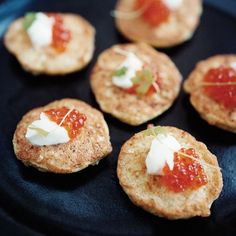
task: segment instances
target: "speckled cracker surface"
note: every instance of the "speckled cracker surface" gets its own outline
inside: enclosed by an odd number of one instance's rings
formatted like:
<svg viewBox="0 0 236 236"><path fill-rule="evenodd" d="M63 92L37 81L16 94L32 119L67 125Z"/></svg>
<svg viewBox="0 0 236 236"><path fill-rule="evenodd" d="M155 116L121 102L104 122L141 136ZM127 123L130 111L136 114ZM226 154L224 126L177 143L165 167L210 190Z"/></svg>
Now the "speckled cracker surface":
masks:
<svg viewBox="0 0 236 236"><path fill-rule="evenodd" d="M116 18L116 24L118 29L124 36L132 41L141 42L145 42L152 45L156 47L167 47L174 46L183 42L190 39L199 24L200 18L202 11L202 0L184 0L180 8L172 12L167 22L165 22L160 25L156 27L151 26L143 20L141 16L131 19ZM116 7L116 11L128 12L132 12L134 3L135 0L119 0Z"/></svg>
<svg viewBox="0 0 236 236"><path fill-rule="evenodd" d="M217 159L207 148L203 143L196 141L196 139L186 132L182 130L172 127L165 126L161 127L162 131L171 135L177 139L181 146L188 148L194 148L200 159L209 165L203 165L204 170L208 179L208 183L195 190L186 190L183 192L176 193L171 191L165 186L160 184L156 176L147 174L146 169L145 160L150 149L151 143L154 138L152 135L146 135L142 132L136 134L127 141L125 143L122 147L120 152L118 161L117 172L120 184L133 203L151 213L158 216L170 219L183 219L198 216L206 217L210 215L210 208L214 200L217 199L223 186L222 177L218 164Z"/></svg>
<svg viewBox="0 0 236 236"><path fill-rule="evenodd" d="M166 54L157 51L146 44L141 43L139 44L124 44L116 45L104 51L99 57L91 73L91 85L97 101L103 111L111 114L122 121L131 125L139 125L158 116L168 109L173 103L179 93L182 76L174 64ZM125 56L121 55L114 50L114 48L118 48L135 53L141 60L153 66L157 69L159 75L158 79L160 80L161 87L161 91L147 96L139 96L131 94L116 86L112 82L112 76L114 72L125 59Z"/></svg>
<svg viewBox="0 0 236 236"><path fill-rule="evenodd" d="M36 108L30 111L24 116L17 126L13 140L14 150L17 158L22 161L26 165L31 165L42 171L48 171L58 173L69 173L76 172L87 167L87 166L97 164L101 159L109 154L112 150L110 140L108 127L101 113L87 104L81 101L73 99L64 99L55 101L43 107ZM79 133L76 138L71 140L67 143L55 145L39 146L32 145L25 137L26 131L29 124L38 119L41 112L53 108L60 108L64 106L68 107L69 109L74 108L86 115L87 118L83 127L81 128Z"/></svg>
<svg viewBox="0 0 236 236"><path fill-rule="evenodd" d="M14 54L24 69L34 74L43 74L56 75L65 74L80 70L86 66L90 61L93 55L94 49L94 44L95 30L88 21L78 15L72 14L60 14L63 19L65 28L71 31L71 39L68 43L64 52L59 53L54 49L50 46L43 48L34 48L28 36L26 31L23 26L23 18L19 18L12 23L5 34L4 41L6 48L13 54Z"/></svg>
<svg viewBox="0 0 236 236"><path fill-rule="evenodd" d="M203 83L204 77L208 70L212 68L216 68L220 66L230 66L230 64L236 62L236 55L218 55L209 58L198 63L193 71L189 76L187 80L185 81L184 86L185 91L190 94L190 101L193 106L199 113L202 118L206 120L209 124L214 125L220 128L236 133L236 108L232 109L228 109L216 102L205 94L203 91L203 87L201 84Z"/></svg>

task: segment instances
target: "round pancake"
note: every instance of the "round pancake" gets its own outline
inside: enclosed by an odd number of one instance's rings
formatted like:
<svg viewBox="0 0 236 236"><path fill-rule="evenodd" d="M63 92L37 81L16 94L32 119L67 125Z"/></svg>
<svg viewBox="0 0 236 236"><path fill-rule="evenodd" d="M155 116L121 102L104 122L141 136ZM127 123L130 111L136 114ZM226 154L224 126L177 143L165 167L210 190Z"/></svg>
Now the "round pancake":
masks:
<svg viewBox="0 0 236 236"><path fill-rule="evenodd" d="M218 166L217 158L211 153L203 143L196 141L196 139L186 132L182 130L173 127L163 126L161 129L176 138L181 145L187 148L194 148L199 156L199 158L209 165L202 165L208 180L207 184L195 190L187 190L177 193L168 190L165 186L158 183L158 177L152 175L148 175L146 171L145 159L150 149L151 143L155 136L145 134L145 132L139 132L129 139L122 147L120 152L118 161L117 172L120 184L132 202L138 206L151 213L158 216L170 219L182 219L197 216L205 217L210 215L210 208L214 200L217 199L221 191L223 185L221 172Z"/></svg>
<svg viewBox="0 0 236 236"><path fill-rule="evenodd" d="M143 20L141 16L131 19L127 19L116 17L116 24L119 31L128 39L132 41L139 42L145 42L152 45L156 47L169 47L174 46L180 44L185 41L190 39L199 24L200 18L202 11L202 0L183 0L182 6L177 10L172 12L167 22L165 22L160 25L156 27L151 26ZM125 12L129 12L133 11L134 0L119 0L116 7L117 11Z"/></svg>
<svg viewBox="0 0 236 236"><path fill-rule="evenodd" d="M236 108L232 110L233 109L228 109L213 100L204 93L201 88L201 82L203 82L204 77L208 70L212 68L216 68L222 65L229 66L231 62L236 62L236 55L218 55L211 57L198 63L193 71L185 82L184 85L184 90L190 94L190 101L194 108L199 112L200 116L204 119L210 124L229 131L236 133Z"/></svg>
<svg viewBox="0 0 236 236"><path fill-rule="evenodd" d="M34 74L38 74L61 75L77 71L85 67L90 61L93 55L94 49L94 44L95 30L88 21L78 15L72 14L60 14L64 20L64 24L65 28L70 30L71 34L71 39L68 43L64 52L59 53L54 49L50 46L38 49L33 48L30 39L27 34L27 33L23 26L23 18L20 18L14 21L10 26L4 37L4 42L7 49L13 54L14 54L24 69Z"/></svg>
<svg viewBox="0 0 236 236"><path fill-rule="evenodd" d="M91 73L91 85L97 101L103 111L111 114L122 121L131 125L139 125L158 116L168 109L173 103L179 93L182 77L174 64L166 54L158 52L151 47L143 43L137 44L124 44L116 45L104 51L99 57ZM125 58L125 56L118 54L113 48L119 48L124 50L133 52L144 62L150 64L158 70L161 87L161 92L152 94L147 96L139 96L131 94L116 86L112 82L112 74L122 62Z"/></svg>
<svg viewBox="0 0 236 236"><path fill-rule="evenodd" d="M33 166L42 171L47 171L57 173L70 173L79 171L91 165L97 164L101 159L109 154L112 150L111 144L109 138L109 134L108 127L101 113L87 104L81 101L73 99L64 99L55 101L43 107L36 108L28 112L19 123L14 134L13 143L15 153L17 158L27 165ZM78 109L78 111L86 115L87 119L84 125L80 130L79 134L73 139L68 142L63 144L43 146L36 146L31 144L25 137L26 131L29 124L38 119L41 112L53 108L59 108L64 106L68 107L69 109L73 108Z"/></svg>

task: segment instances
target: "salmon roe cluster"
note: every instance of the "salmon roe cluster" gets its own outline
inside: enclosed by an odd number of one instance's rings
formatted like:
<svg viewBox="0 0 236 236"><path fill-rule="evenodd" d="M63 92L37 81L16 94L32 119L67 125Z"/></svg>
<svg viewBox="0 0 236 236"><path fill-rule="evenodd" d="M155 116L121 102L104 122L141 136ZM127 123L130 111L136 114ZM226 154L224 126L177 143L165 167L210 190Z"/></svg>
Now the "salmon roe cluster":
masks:
<svg viewBox="0 0 236 236"><path fill-rule="evenodd" d="M71 110L66 107L62 107L62 108L55 109L51 109L43 112L48 116L48 117L51 121L55 122L59 125L60 125L66 129L70 138L73 139L76 137L82 127L83 127L86 120L86 116L78 111L79 110L73 109L69 114L67 113ZM64 118L64 122L63 120Z"/></svg>
<svg viewBox="0 0 236 236"><path fill-rule="evenodd" d="M210 69L206 74L204 78L204 84L205 82L204 90L205 94L218 103L223 105L223 106L227 108L232 109L236 107L236 70L230 67L221 66L219 67Z"/></svg>
<svg viewBox="0 0 236 236"><path fill-rule="evenodd" d="M71 34L69 30L64 27L64 24L63 19L61 15L56 13L47 13L48 17L53 17L54 21L52 32L52 42L51 46L57 50L59 52L63 52L66 48L67 43L71 40Z"/></svg>
<svg viewBox="0 0 236 236"><path fill-rule="evenodd" d="M174 166L173 170L170 170L168 165L166 165L163 169L163 176L160 176L160 179L163 184L168 187L171 191L178 192L182 192L188 189L193 190L197 189L207 183L207 178L205 174L204 170L202 166L199 162L198 160L194 160L180 153L183 153L196 159L200 159L199 158L193 148L189 148L189 149L182 148L179 152L175 152L174 155Z"/></svg>
<svg viewBox="0 0 236 236"><path fill-rule="evenodd" d="M168 20L170 13L170 9L166 6L162 0L136 0L134 4L134 9L136 10L140 10L142 13L142 17L146 22L152 26L158 26L162 23Z"/></svg>

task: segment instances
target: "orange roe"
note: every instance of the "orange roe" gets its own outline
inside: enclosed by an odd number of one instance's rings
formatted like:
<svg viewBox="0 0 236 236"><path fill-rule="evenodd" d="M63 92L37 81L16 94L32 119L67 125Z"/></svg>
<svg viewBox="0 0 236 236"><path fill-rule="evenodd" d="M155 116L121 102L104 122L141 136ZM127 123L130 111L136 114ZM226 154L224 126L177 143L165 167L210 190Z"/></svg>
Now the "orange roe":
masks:
<svg viewBox="0 0 236 236"><path fill-rule="evenodd" d="M137 10L143 10L142 15L143 19L152 26L158 26L162 23L168 20L170 13L170 9L166 6L162 0L136 0L134 5L134 9Z"/></svg>
<svg viewBox="0 0 236 236"><path fill-rule="evenodd" d="M205 174L204 170L201 164L197 161L180 154L181 153L175 152L174 155L174 166L173 170L170 170L168 165L166 165L163 169L163 176L160 176L160 178L161 182L171 190L175 192L182 192L188 189L193 190L197 189L207 183L207 178ZM179 151L197 159L199 158L192 147L188 149L183 148Z"/></svg>
<svg viewBox="0 0 236 236"><path fill-rule="evenodd" d="M51 109L43 112L48 116L48 117L51 121L55 122L59 125L60 125L66 129L70 138L72 139L76 137L76 136L79 132L80 128L82 128L83 127L86 120L86 116L78 111L79 110L74 109L70 112L68 116L67 115L66 117L67 113L71 110L66 107L61 107L63 108L55 109ZM63 122L61 121L65 118L65 119Z"/></svg>
<svg viewBox="0 0 236 236"><path fill-rule="evenodd" d="M232 85L232 84L227 85L227 82L236 82L236 72L233 68L221 66L221 67L210 69L206 74L204 78L204 82L210 82L217 83L217 85L208 85L204 86L204 91L207 95L218 103L221 104L227 108L232 109L236 107L236 84ZM220 83L225 83L221 85L220 84Z"/></svg>
<svg viewBox="0 0 236 236"><path fill-rule="evenodd" d="M71 34L69 30L64 27L63 19L61 15L56 13L47 13L48 17L52 17L54 18L54 22L52 31L52 38L53 38L51 46L57 50L58 52L62 52L65 51L67 43L71 40Z"/></svg>

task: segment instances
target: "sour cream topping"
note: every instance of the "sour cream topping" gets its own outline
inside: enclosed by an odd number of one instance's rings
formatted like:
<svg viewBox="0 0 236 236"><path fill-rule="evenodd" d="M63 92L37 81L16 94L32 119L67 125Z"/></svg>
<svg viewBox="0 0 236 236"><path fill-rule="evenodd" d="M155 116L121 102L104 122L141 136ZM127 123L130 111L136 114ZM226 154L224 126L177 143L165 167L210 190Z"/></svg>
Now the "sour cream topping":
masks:
<svg viewBox="0 0 236 236"><path fill-rule="evenodd" d="M169 9L173 11L177 10L182 4L183 0L164 0L164 2Z"/></svg>
<svg viewBox="0 0 236 236"><path fill-rule="evenodd" d="M127 56L125 60L122 62L118 68L119 69L124 67L127 69L125 74L120 76L113 76L112 79L113 84L117 86L125 89L130 88L133 86L132 78L136 75L137 71L141 70L143 65L143 63L135 54L131 52L127 52Z"/></svg>
<svg viewBox="0 0 236 236"><path fill-rule="evenodd" d="M57 144L66 143L70 140L67 130L63 127L58 125L57 123L50 120L45 113L42 112L40 115L40 119L32 122L27 128L27 131L25 136L26 138L31 144L39 146L48 145L53 145Z"/></svg>
<svg viewBox="0 0 236 236"><path fill-rule="evenodd" d="M158 134L152 142L150 150L145 161L146 166L147 170L147 173L151 175L161 175L163 174L162 170L166 164L169 166L170 170L173 170L174 164L174 153L180 150L181 146L177 140L172 136L168 134Z"/></svg>
<svg viewBox="0 0 236 236"><path fill-rule="evenodd" d="M235 62L231 62L230 65L235 71L236 69L236 60Z"/></svg>
<svg viewBox="0 0 236 236"><path fill-rule="evenodd" d="M37 13L36 14L36 19L32 22L31 26L27 29L27 33L31 41L34 48L39 48L43 47L48 46L52 43L52 32L54 21L53 17L49 17L45 14L41 12Z"/></svg>

